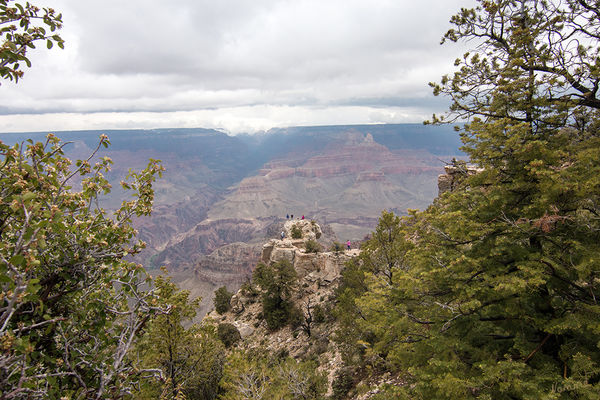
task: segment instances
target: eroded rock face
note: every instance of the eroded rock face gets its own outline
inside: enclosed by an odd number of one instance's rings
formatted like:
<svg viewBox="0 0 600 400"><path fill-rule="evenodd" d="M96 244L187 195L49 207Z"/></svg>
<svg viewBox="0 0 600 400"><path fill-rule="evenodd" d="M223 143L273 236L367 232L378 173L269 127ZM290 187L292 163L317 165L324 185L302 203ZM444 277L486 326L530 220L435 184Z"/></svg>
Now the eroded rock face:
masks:
<svg viewBox="0 0 600 400"><path fill-rule="evenodd" d="M373 135L366 132L345 132L338 136L337 142L326 145L316 151L301 154L287 154L285 158L271 160L263 165L255 176L245 178L221 201L216 202L209 211L208 218L215 220L227 218L245 219L268 216L303 215L329 223L340 240L359 240L373 229L382 209L398 209L402 214L409 208L425 208L435 196L436 178L441 169L438 158L423 150L392 150L374 140ZM364 224L363 216L371 219L371 224Z"/></svg>
<svg viewBox="0 0 600 400"><path fill-rule="evenodd" d="M262 246L261 262L269 265L285 259L291 262L298 275L298 281L291 299L297 309L306 317L318 307L326 313L331 309L334 293L341 282L341 274L347 261L361 253L356 249L334 253L330 252L307 253L305 249L306 240L316 240L321 232L320 225L306 220L292 220L285 223L284 230L286 236L283 240L271 239ZM334 343L329 340L335 328L335 322L327 317L325 322L311 324L310 334L301 327L293 329L288 326L274 332L268 330L265 322L262 318L262 308L259 295L239 290L231 299L231 310L221 316L214 311L206 316L204 323L231 323L241 332L242 340L236 346L244 349L257 348L266 348L273 352L284 350L291 356L296 358L305 356L314 350L315 343L325 344L327 350L318 356L319 369L327 373L330 386L337 370L342 365L339 351ZM303 238L293 240L287 238L294 224L303 230Z"/></svg>

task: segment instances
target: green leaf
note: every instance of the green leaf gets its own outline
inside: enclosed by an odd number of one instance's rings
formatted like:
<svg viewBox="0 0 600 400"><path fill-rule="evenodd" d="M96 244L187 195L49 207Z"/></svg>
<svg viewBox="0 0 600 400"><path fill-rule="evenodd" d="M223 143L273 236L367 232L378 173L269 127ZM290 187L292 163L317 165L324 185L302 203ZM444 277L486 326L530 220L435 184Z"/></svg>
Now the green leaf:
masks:
<svg viewBox="0 0 600 400"><path fill-rule="evenodd" d="M21 197L22 201L25 202L26 202L35 198L36 196L36 194L32 192L25 192Z"/></svg>
<svg viewBox="0 0 600 400"><path fill-rule="evenodd" d="M25 257L23 255L19 254L13 256L9 261L11 265L18 266L23 265L25 261Z"/></svg>

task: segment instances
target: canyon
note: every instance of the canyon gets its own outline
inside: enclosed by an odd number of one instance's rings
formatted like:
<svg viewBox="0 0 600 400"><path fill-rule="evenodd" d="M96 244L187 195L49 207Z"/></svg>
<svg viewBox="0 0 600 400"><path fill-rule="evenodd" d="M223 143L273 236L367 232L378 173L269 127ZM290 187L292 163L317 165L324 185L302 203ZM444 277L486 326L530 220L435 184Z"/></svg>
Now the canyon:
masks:
<svg viewBox="0 0 600 400"><path fill-rule="evenodd" d="M112 145L96 155L112 157L115 165L107 176L113 183L113 193L100 201L103 208L112 209L129 196L117 183L127 175L129 168L142 169L149 158L160 159L167 170L155 184L155 203L152 216L133 221L140 237L148 246L136 259L152 274L159 273L163 265L182 287L203 298L200 316L211 308L213 290L224 285L233 291L247 280L260 257L262 243L278 236L288 215L317 221L323 229L326 246L334 241L360 241L372 230L382 210L390 210L405 216L407 209L425 209L437 194L437 179L452 158L461 156L459 138L451 127L399 124L278 128L257 134L232 136L211 129L177 129L57 132L56 136L73 143L65 148L70 158L85 158L94 150L99 133L107 133ZM25 133L21 134L2 134L1 139L7 143L20 141L29 136L40 141L44 134Z"/></svg>

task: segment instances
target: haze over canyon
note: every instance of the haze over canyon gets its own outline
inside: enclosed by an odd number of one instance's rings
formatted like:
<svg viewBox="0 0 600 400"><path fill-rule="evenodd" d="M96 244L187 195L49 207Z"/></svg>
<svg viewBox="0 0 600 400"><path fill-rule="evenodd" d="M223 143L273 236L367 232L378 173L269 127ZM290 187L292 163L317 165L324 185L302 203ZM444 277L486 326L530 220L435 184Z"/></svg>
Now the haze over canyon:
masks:
<svg viewBox="0 0 600 400"><path fill-rule="evenodd" d="M201 315L210 309L213 290L223 285L234 290L249 277L260 255L264 240L278 236L287 215L317 220L323 228L325 241L359 241L373 229L382 210L391 210L400 215L406 214L407 209L424 209L437 194L437 176L443 173L445 163L461 155L459 137L451 127L414 124L276 128L264 133L231 136L219 131L206 129L176 129L57 132L62 140L75 142L66 148L68 157L85 158L96 146L98 135L106 133L111 141L111 146L97 155L114 159L114 168L109 175L114 191L101 202L108 209L116 207L126 195L117 183L125 177L128 168L141 169L149 158L160 159L166 168L164 177L155 184L156 197L152 216L134 221L140 237L148 246L137 260L151 271L164 265L180 286L203 298ZM9 143L43 135L28 133L2 134L2 140Z"/></svg>

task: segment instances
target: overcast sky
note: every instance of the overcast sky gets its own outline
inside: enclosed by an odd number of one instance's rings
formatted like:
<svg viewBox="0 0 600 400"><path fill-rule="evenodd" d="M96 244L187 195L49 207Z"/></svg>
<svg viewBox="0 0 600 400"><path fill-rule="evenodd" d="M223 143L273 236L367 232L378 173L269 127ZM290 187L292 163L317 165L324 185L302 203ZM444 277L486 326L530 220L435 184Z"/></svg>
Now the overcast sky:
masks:
<svg viewBox="0 0 600 400"><path fill-rule="evenodd" d="M463 6L472 6L473 0L105 0L32 0L34 4L47 4L63 13L64 26L60 33L66 42L65 49L46 50L44 43L29 53L33 66L19 83L3 82L0 88L0 132L88 129L187 127L219 128L232 133L249 132L283 126L345 124L419 122L447 109L447 101L432 96L427 84L452 71L453 60L464 51L456 44L439 45L440 38L449 27L448 19Z"/></svg>

